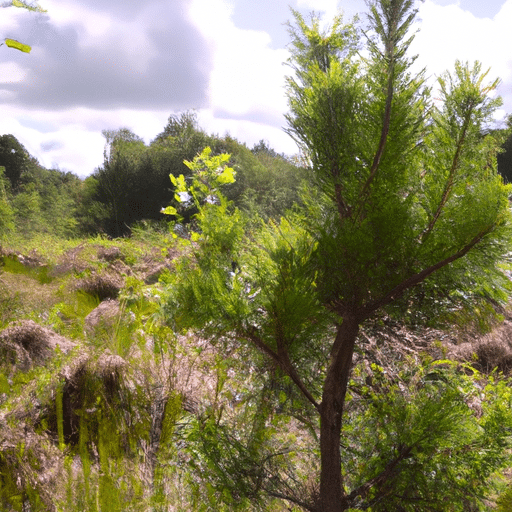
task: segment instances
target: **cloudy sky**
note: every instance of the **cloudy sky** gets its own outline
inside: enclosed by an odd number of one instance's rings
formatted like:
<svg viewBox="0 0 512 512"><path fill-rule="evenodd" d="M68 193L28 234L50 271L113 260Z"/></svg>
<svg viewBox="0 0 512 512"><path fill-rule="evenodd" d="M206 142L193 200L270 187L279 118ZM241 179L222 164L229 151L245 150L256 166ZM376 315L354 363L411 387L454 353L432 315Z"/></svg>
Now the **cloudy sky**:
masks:
<svg viewBox="0 0 512 512"><path fill-rule="evenodd" d="M314 9L330 19L341 9L347 20L366 9L364 0L40 0L40 5L48 11L44 14L36 14L12 7L0 8L0 39L15 38L34 47L29 55L4 47L0 47L0 135L12 132L43 165L87 176L102 162L104 143L101 130L128 127L148 143L163 129L170 114L190 109L196 109L201 127L212 133L229 134L250 146L264 138L278 152L295 153L296 147L282 129L287 105L283 87L286 68L288 33L284 23L291 17L289 5L305 14ZM512 0L426 0L419 4L420 31L416 37L413 50L432 77L452 67L455 59L482 61L494 77L502 77L500 92L504 99L503 114L512 112Z"/></svg>

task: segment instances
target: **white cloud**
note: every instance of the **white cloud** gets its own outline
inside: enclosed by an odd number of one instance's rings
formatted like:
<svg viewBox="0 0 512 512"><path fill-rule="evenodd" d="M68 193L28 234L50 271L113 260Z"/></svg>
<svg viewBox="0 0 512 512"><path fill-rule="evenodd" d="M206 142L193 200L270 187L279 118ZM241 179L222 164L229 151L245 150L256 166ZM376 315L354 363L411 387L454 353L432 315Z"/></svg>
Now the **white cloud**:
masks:
<svg viewBox="0 0 512 512"><path fill-rule="evenodd" d="M306 9L310 11L321 12L325 14L321 18L327 22L327 23L335 17L339 11L338 4L338 0L297 0L297 5L299 9Z"/></svg>
<svg viewBox="0 0 512 512"><path fill-rule="evenodd" d="M263 138L270 141L277 151L292 153L297 151L295 145L281 129L285 122L283 115L287 109L287 102L284 89L285 75L289 72L284 63L288 57L287 49L271 49L271 38L265 31L243 30L236 27L232 21L233 5L223 0L194 0L191 5L190 15L195 24L206 38L212 49L213 69L210 75L209 96L209 108L199 111L200 124L208 131L221 134L228 133L232 136L251 145Z"/></svg>
<svg viewBox="0 0 512 512"><path fill-rule="evenodd" d="M285 49L272 47L271 36L263 30L242 30L233 23L235 0L110 0L41 0L48 13L36 23L34 15L18 9L0 9L0 33L5 37L34 39L32 54L27 55L2 47L0 69L0 99L3 104L0 119L0 133L13 133L47 168L57 164L82 176L89 174L102 162L104 141L100 131L127 126L148 142L161 132L171 112L197 107L200 126L212 133L229 134L250 145L264 138L279 152L295 153L295 144L282 130L287 104L284 88L284 76L291 71L283 63L289 57ZM501 76L503 83L500 92L505 98L505 110L512 113L512 0L507 0L493 19L479 19L449 0L427 0L419 4L421 27L412 50L420 55L418 61L432 76L453 68L454 59L481 60L485 67L492 66L492 76ZM353 0L347 6L335 0L274 0L293 4L305 14L311 10L325 13L325 23L330 23L338 8L346 8L348 17L365 6L363 0ZM24 87L23 103L15 101ZM265 27L262 10L258 27Z"/></svg>
<svg viewBox="0 0 512 512"><path fill-rule="evenodd" d="M231 20L232 8L230 4L221 0L194 0L191 5L190 15L201 32L207 39L213 50L213 69L210 75L210 108L238 115L256 110L282 112L286 107L283 90L285 71L283 63L289 55L285 49L270 49L271 38L266 32L238 29Z"/></svg>
<svg viewBox="0 0 512 512"><path fill-rule="evenodd" d="M91 39L102 38L107 35L113 24L112 16L108 15L105 11L96 11L92 10L85 4L69 1L47 0L44 5L51 20L53 25L57 27L64 28L70 25L76 24L77 20L80 20L82 28L82 44L89 44Z"/></svg>
<svg viewBox="0 0 512 512"><path fill-rule="evenodd" d="M79 5L67 0L46 14L22 13L19 24L12 21L11 30L34 48L28 59L13 51L6 53L6 60L24 67L28 78L15 86L8 84L1 87L2 91L15 91L16 104L51 110L81 107L105 109L133 108L150 110L160 108L171 110L205 106L209 74L212 64L207 43L185 14L190 0L149 0L145 2L114 0L103 2L99 0L86 0Z"/></svg>
<svg viewBox="0 0 512 512"><path fill-rule="evenodd" d="M0 84L2 83L6 84L11 83L16 83L22 81L26 77L27 73L19 64L12 62L5 62L0 64Z"/></svg>
<svg viewBox="0 0 512 512"><path fill-rule="evenodd" d="M463 10L459 4L453 4L442 6L435 3L431 0L427 0L419 6L420 30L413 43L412 51L419 54L418 65L427 67L427 73L432 76L438 76L447 70L452 71L456 60L467 61L471 64L476 60L481 62L484 69L491 68L489 80L500 77L502 82L499 92L503 97L505 102L504 109L512 113L512 34L510 27L512 20L512 0L507 0L499 12L493 19L476 17L468 11Z"/></svg>

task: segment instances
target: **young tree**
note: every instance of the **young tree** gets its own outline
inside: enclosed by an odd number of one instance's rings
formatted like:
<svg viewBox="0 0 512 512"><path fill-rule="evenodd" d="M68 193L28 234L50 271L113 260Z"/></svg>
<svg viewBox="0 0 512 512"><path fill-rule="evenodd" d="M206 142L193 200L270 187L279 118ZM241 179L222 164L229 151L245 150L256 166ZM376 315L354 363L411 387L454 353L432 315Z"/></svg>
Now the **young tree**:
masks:
<svg viewBox="0 0 512 512"><path fill-rule="evenodd" d="M406 53L411 41L408 34L415 15L412 0L381 0L370 6L371 35L368 40L369 60L355 59L351 30L336 23L330 36L320 35L316 21L311 29L297 16L299 30L292 32L294 53L291 62L298 78L289 80L290 113L290 131L310 158L315 175L315 215L310 232L318 244L314 255L319 300L337 316L338 320L320 403L322 472L321 479L322 511L341 510L345 501L340 469L339 436L352 357L360 325L379 310L385 308L425 281L435 281L453 296L454 290L467 290L479 273L488 275L497 271L495 258L504 255L509 237L508 190L496 173L496 156L499 143L492 136L482 137L482 129L500 102L488 96L497 87L497 81L486 85L479 63L472 68L457 62L454 75L445 74L439 81L441 105L430 104L423 85L423 73L415 76L410 73L411 60Z"/></svg>
<svg viewBox="0 0 512 512"><path fill-rule="evenodd" d="M320 483L318 502L308 510L339 512L349 509L374 486L380 485L413 452L413 446L396 446L395 459L369 481L349 491L344 483L341 452L343 417L354 351L362 323L382 312L409 314L419 296L424 315L480 300L505 298L507 282L498 265L510 249L509 189L496 172L496 156L501 140L493 134L482 135L500 101L491 96L499 82L488 83L480 65L456 63L454 73L439 78L439 100L433 101L424 83L424 73L413 74L407 52L412 39L410 32L416 13L412 0L376 0L370 4L370 29L365 35L367 57L357 52L362 44L357 30L337 17L330 31L322 32L316 16L309 25L295 12L296 26L291 28L293 77L288 80L290 134L297 140L311 164L312 176L302 210L278 224L268 223L244 239L224 204L223 216L214 214L216 204L206 204L199 214L200 236L194 260L180 268L181 274L170 291L168 313L177 328L195 328L215 340L235 339L252 345L273 362L308 403L319 419Z"/></svg>

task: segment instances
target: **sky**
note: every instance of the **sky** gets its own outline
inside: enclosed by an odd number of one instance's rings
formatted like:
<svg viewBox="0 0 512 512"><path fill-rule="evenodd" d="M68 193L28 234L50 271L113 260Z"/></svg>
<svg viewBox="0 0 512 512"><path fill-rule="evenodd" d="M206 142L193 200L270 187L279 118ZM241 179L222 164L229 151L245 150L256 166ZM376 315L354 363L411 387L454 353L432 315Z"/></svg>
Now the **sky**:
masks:
<svg viewBox="0 0 512 512"><path fill-rule="evenodd" d="M89 175L102 164L105 141L101 131L129 128L149 144L164 128L170 115L195 109L201 127L209 133L228 134L251 147L262 139L277 151L291 155L297 152L296 146L285 132L287 105L284 84L290 68L285 65L289 38L286 22L292 18L290 7L306 15L314 9L327 22L342 11L347 22L358 13L364 22L366 9L365 0L104 0L42 0L38 3L48 12L39 14L12 7L0 8L0 39L12 38L32 46L32 52L27 54L2 46L0 50L0 135L12 133L43 166L72 172L82 177ZM472 62L478 60L491 69L489 77L502 79L499 92L504 101L501 118L512 111L512 0L425 0L418 4L418 31L411 49L433 83L438 75L453 68L456 59Z"/></svg>

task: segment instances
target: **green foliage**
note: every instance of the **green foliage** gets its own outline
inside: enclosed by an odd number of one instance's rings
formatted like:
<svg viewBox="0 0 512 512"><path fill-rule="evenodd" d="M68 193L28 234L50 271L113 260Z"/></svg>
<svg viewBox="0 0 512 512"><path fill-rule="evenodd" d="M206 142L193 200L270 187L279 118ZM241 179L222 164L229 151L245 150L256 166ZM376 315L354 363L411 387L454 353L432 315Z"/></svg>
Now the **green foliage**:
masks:
<svg viewBox="0 0 512 512"><path fill-rule="evenodd" d="M14 6L15 7L21 8L34 12L38 12L43 13L47 11L42 8L35 2L28 3L22 0L12 0L10 5ZM9 6L8 2L7 5L2 5L5 6Z"/></svg>
<svg viewBox="0 0 512 512"><path fill-rule="evenodd" d="M5 272L16 274L22 274L36 278L40 284L50 283L52 279L48 274L48 266L39 266L32 268L28 267L20 262L16 256L5 256L0 259L0 268Z"/></svg>
<svg viewBox="0 0 512 512"><path fill-rule="evenodd" d="M504 387L490 400L497 409L476 419L458 386L424 383L416 388L413 380L393 383L383 397L365 402L355 418L344 419L347 388L360 325L378 312L386 311L416 322L477 305L506 302L511 288L500 264L510 253L511 220L508 201L511 190L496 172L496 157L502 138L491 133L482 136L501 100L491 98L498 81L488 82L479 62L473 66L457 62L454 74L440 77L440 101L434 101L424 83L424 71L413 76L408 51L412 38L408 35L416 13L411 0L371 2L365 54L359 53L360 33L337 17L329 31L321 32L319 19L313 15L310 26L295 12L296 28L291 28L293 77L288 78L289 132L301 147L311 167L310 180L297 210L280 221L244 223L238 209L231 207L215 187L203 161L202 175L172 179L180 194L189 193L196 210L197 235L192 235L193 252L178 267L179 274L169 281L165 312L175 332L192 329L219 347L247 344L259 352L253 363L258 372L276 366L284 389L283 404L294 395L283 383L291 383L300 400L291 399L293 408L320 438L320 488L317 496L311 490L309 500L299 501L292 491L279 495L307 509L340 512L362 503L376 510L397 510L400 495L405 509L418 509L418 500L424 500L424 509L440 510L436 490L446 500L478 502L493 471L506 464L502 454L507 435L497 436L495 431L502 404L508 400ZM353 441L373 464L356 468L342 450L351 445L350 421L359 421L356 431L370 437ZM226 445L209 452L214 467L234 461L216 461L211 453L230 453ZM231 459L244 460L236 439L232 441ZM453 466L443 463L443 450L448 447ZM466 456L467 446L475 447L477 452ZM410 488L410 480L418 479L418 489ZM421 301L421 315L415 314Z"/></svg>
<svg viewBox="0 0 512 512"><path fill-rule="evenodd" d="M19 233L13 233L5 243L4 248L14 253L23 254L27 255L32 254L38 259L51 266L56 263L61 255L67 251L77 248L84 241L79 239L64 239L50 234L42 233L34 233L34 235L28 238Z"/></svg>
<svg viewBox="0 0 512 512"><path fill-rule="evenodd" d="M60 237L72 237L78 233L77 204L82 186L80 179L71 173L44 169L38 163L12 135L5 135L0 138L0 166L4 167L5 171L0 179L0 207L4 213L2 223L6 226L0 230L7 229L14 224L17 233L26 237L30 237L42 232L56 235ZM4 182L4 176L9 179Z"/></svg>
<svg viewBox="0 0 512 512"><path fill-rule="evenodd" d="M9 180L13 188L17 187L22 174L28 164L29 154L22 144L11 134L8 134L0 136L0 165L5 167L5 175Z"/></svg>
<svg viewBox="0 0 512 512"><path fill-rule="evenodd" d="M0 166L0 240L1 240L14 229L14 215L7 192L7 189L9 185L5 176L5 167Z"/></svg>
<svg viewBox="0 0 512 512"><path fill-rule="evenodd" d="M176 177L171 174L170 178L175 188L175 194L174 199L179 203L184 203L187 208L191 202L198 210L203 203L215 204L225 199L218 193L221 186L235 182L235 172L233 168L226 166L231 156L226 154L222 154L215 156L210 156L212 151L210 147L206 147L201 153L195 157L193 161L184 161L191 172L192 183L187 187L184 175ZM177 216L178 212L174 207L170 206L162 210L162 213Z"/></svg>
<svg viewBox="0 0 512 512"><path fill-rule="evenodd" d="M396 376L386 375L379 366L373 365L370 374L359 367L350 386L349 412L344 426L343 469L346 485L359 491L366 482L373 483L357 502L357 507L374 511L397 510L409 511L426 510L486 510L484 500L492 488L495 471L510 464L509 443L512 416L509 411L511 397L509 381L485 377L470 368L459 367L451 361L439 361L418 366L415 360L397 365L399 370Z"/></svg>
<svg viewBox="0 0 512 512"><path fill-rule="evenodd" d="M18 193L13 199L13 206L16 216L16 225L21 232L25 235L27 235L32 231L39 231L42 229L41 214L41 199L39 193L31 187L28 187L27 191Z"/></svg>
<svg viewBox="0 0 512 512"><path fill-rule="evenodd" d="M278 217L298 200L298 190L305 173L283 157L275 154L265 146L261 146L253 153L246 147L228 136L223 138L207 134L199 128L195 114L189 111L177 116L171 116L166 127L147 147L139 137L126 129L104 132L107 142L104 164L98 168L86 184L84 203L80 209L80 216L87 224L87 229L94 230L95 224L111 236L126 235L135 223L142 221L162 221L162 206L171 204L177 191L177 185L169 181L169 174L175 179L190 179L192 171L185 162L190 162L206 148L210 146L212 157L227 153L232 155L232 168L237 177L236 183L227 175L220 179L228 179L231 185L225 193L227 198L243 209L265 217ZM190 209L181 220L186 224L197 211Z"/></svg>
<svg viewBox="0 0 512 512"><path fill-rule="evenodd" d="M146 408L148 404L142 400L142 396L132 397L141 401L137 407L139 414L137 419L132 415L135 404L123 390L124 385L115 369L111 381L102 379L100 367L99 373L87 372L81 376L81 389L73 390L80 395L72 397L80 403L78 432L67 438L67 449L70 454L78 455L81 461L81 474L74 472L68 475L66 498L58 510L88 510L92 511L109 510L140 510L139 505L142 501L143 488L135 475L131 475L129 469L130 461L137 458L137 443L147 439L149 426ZM91 455L96 451L97 459ZM118 414L121 409L125 414Z"/></svg>
<svg viewBox="0 0 512 512"><path fill-rule="evenodd" d="M39 6L36 1L34 4L28 4L27 2L20 0L13 0L10 2L6 2L0 6L1 7L8 7L12 6L25 9L34 12L47 12ZM31 49L31 46L8 38L4 39L6 45L11 48L13 48L26 53L30 53ZM1 46L5 43L1 43L0 46Z"/></svg>
<svg viewBox="0 0 512 512"><path fill-rule="evenodd" d="M423 73L413 77L408 70L411 61L404 56L410 42L404 36L414 14L410 2L397 2L395 15L401 17L395 41L388 41L384 29L388 6L375 4L370 13L380 39L370 40L370 60L354 59L353 42L341 46L337 33L354 35L347 27L322 36L325 46L316 41L307 28L299 17L292 61L298 79L289 79L290 113L290 132L311 158L314 183L310 190L308 222L319 244L319 262L326 277L323 302L348 301L356 294L359 303L376 304L370 297L388 297L387 293L412 276L478 244L464 259L444 265L435 275L438 293L424 293L437 301L440 292L454 300L453 289L474 290L483 285L475 268L481 268L487 282L501 274L488 259L493 250L505 255L508 241L508 190L496 172L496 156L500 141L491 135L480 136L500 101L488 97L498 82L487 83L478 63L472 67L457 62L455 74L440 78L441 104L431 104L428 90L423 87ZM329 68L308 59L316 44L330 49ZM432 278L420 280L432 291ZM392 75L381 74L387 66L392 66ZM346 279L347 275L358 276L358 280ZM395 54L386 57L384 50Z"/></svg>
<svg viewBox="0 0 512 512"><path fill-rule="evenodd" d="M4 284L0 282L0 328L4 328L6 326L12 321L18 318L23 305L19 293L12 294L10 290L6 288Z"/></svg>
<svg viewBox="0 0 512 512"><path fill-rule="evenodd" d="M84 319L94 308L98 306L98 298L81 291L77 291L67 296L65 302L60 302L52 307L49 313L48 322L55 330L63 335L68 336L74 339L79 339L83 337L84 329Z"/></svg>
<svg viewBox="0 0 512 512"><path fill-rule="evenodd" d="M216 141L212 147L215 153L222 152L231 154L231 165L236 171L236 181L223 192L227 198L233 201L242 211L247 212L249 216L278 219L296 203L300 202L300 188L307 175L306 170L294 164L287 158L278 154L262 141L251 150L240 144L236 140L226 137L224 139Z"/></svg>
<svg viewBox="0 0 512 512"><path fill-rule="evenodd" d="M32 48L28 45L21 43L18 41L6 38L5 43L8 47L13 48L14 48L25 53L30 53L31 49Z"/></svg>
<svg viewBox="0 0 512 512"><path fill-rule="evenodd" d="M509 485L505 491L500 495L497 501L497 512L507 512L512 509L512 486Z"/></svg>
<svg viewBox="0 0 512 512"><path fill-rule="evenodd" d="M254 146L252 151L262 166L261 170L248 177L242 176L247 182L240 207L245 210L252 211L264 218L272 218L277 219L301 202L301 187L307 180L307 168L294 164L291 160L276 154L268 146Z"/></svg>
<svg viewBox="0 0 512 512"><path fill-rule="evenodd" d="M104 164L96 170L88 186L91 192L88 199L93 210L89 212L105 232L112 236L120 236L128 233L131 225L142 220L162 220L161 207L171 201L174 192L169 181L169 174L177 175L187 172L182 160L193 158L208 142L209 138L194 125L186 124L181 127L169 128L169 133L174 135L159 135L148 148L141 139L128 130L122 129L115 132L105 132L107 143Z"/></svg>
<svg viewBox="0 0 512 512"><path fill-rule="evenodd" d="M506 127L498 132L503 138L502 151L497 156L498 171L503 178L509 184L512 180L512 130L511 132L512 124L512 117L508 116Z"/></svg>

